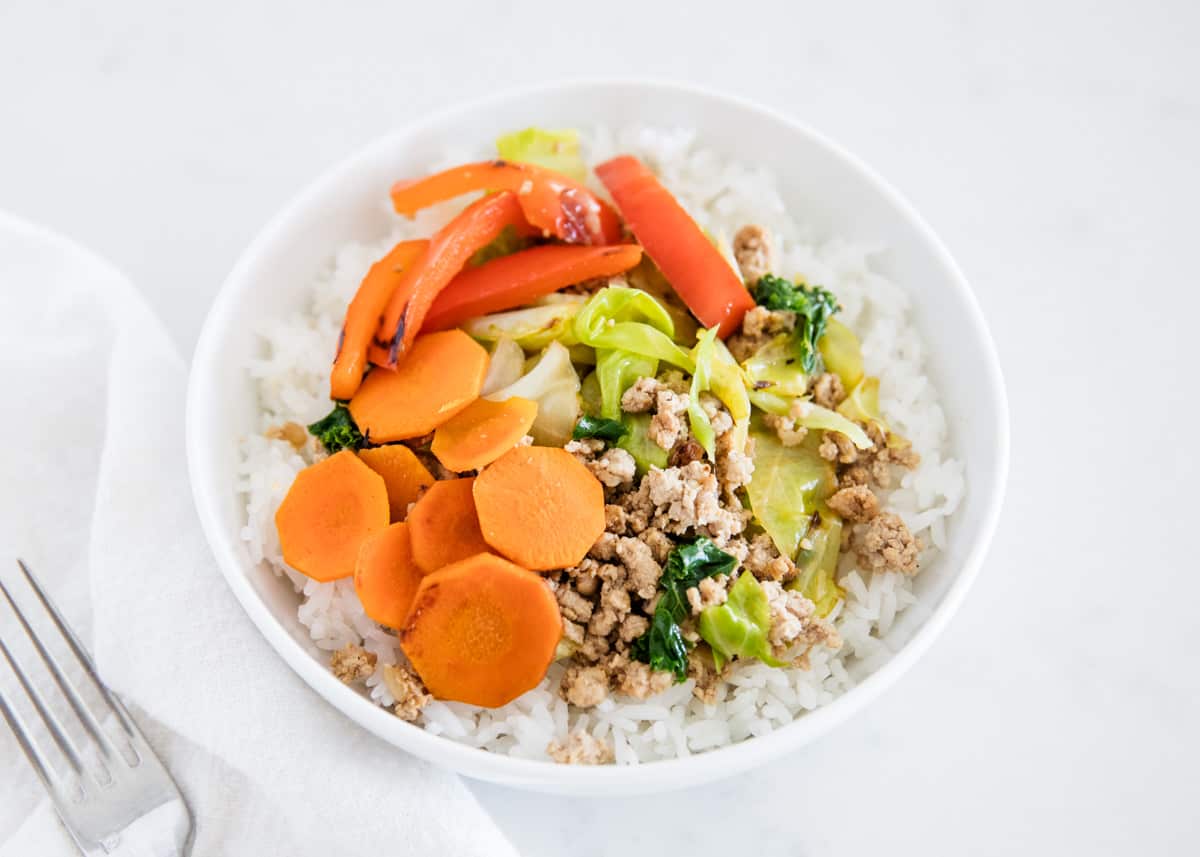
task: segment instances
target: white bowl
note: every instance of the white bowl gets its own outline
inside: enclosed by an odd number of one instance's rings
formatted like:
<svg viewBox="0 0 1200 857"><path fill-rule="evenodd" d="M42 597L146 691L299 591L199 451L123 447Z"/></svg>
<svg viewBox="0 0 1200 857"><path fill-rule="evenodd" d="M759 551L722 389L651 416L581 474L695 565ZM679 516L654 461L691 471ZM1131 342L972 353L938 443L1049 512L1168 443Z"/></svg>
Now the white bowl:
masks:
<svg viewBox="0 0 1200 857"><path fill-rule="evenodd" d="M1006 399L997 357L980 308L961 272L933 232L899 194L850 154L794 120L740 100L681 86L640 82L579 82L500 95L417 120L336 166L283 208L244 252L213 305L194 355L188 394L187 446L194 497L209 544L232 590L253 621L281 656L313 689L352 720L401 749L471 777L558 793L627 794L687 786L734 774L808 744L872 700L916 662L958 608L979 569L996 525L1008 469L1009 427ZM833 702L768 735L688 758L632 766L578 767L516 759L463 746L403 722L338 681L296 617L297 596L289 583L251 560L239 536L245 514L235 488L239 438L255 430L256 394L244 365L260 348L254 329L261 320L299 309L308 283L343 242L381 237L387 228L380 202L393 179L418 174L455 143L493 140L500 132L532 125L563 127L598 124L617 126L638 123L695 128L704 144L746 163L765 165L776 175L784 198L801 219L823 231L859 240L880 242L890 249L876 261L883 273L910 291L916 323L929 346L929 372L939 389L951 429L951 445L966 465L966 497L947 528L948 546L916 580L919 602L903 614L887 639L899 650L885 665Z"/></svg>

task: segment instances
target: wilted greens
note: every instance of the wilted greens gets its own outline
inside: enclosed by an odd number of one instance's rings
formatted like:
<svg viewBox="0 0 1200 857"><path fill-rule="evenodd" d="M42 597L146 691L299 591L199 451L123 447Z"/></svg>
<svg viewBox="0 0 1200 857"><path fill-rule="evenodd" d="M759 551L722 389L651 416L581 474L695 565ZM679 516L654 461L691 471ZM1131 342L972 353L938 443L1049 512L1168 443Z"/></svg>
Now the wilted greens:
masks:
<svg viewBox="0 0 1200 857"><path fill-rule="evenodd" d="M756 302L768 309L792 311L797 314L794 338L800 367L808 376L816 373L820 365L820 354L816 345L824 332L829 319L838 309L837 299L831 292L819 286L809 286L803 283L796 283L771 274L764 274L756 283L753 291Z"/></svg>
<svg viewBox="0 0 1200 857"><path fill-rule="evenodd" d="M689 645L682 635L680 624L689 613L685 591L707 577L731 573L737 564L737 560L717 547L711 540L702 537L689 544L677 546L670 554L659 582L661 593L649 630L634 641L631 649L635 658L649 664L652 669L672 672L679 683L686 679Z"/></svg>
<svg viewBox="0 0 1200 857"><path fill-rule="evenodd" d="M799 575L789 584L789 588L798 590L815 605L817 614L822 618L827 617L843 596L843 592L836 582L836 575L843 525L842 520L828 509L822 509L817 514L818 523L810 529L808 538L812 546L797 557Z"/></svg>
<svg viewBox="0 0 1200 857"><path fill-rule="evenodd" d="M331 454L343 449L357 449L364 445L365 439L355 423L348 409L339 402L327 416L307 426L308 431L320 441L327 451Z"/></svg>
<svg viewBox="0 0 1200 857"><path fill-rule="evenodd" d="M578 440L589 438L595 438L609 442L615 442L628 432L622 421L595 417L584 415L579 419L572 433L572 438Z"/></svg>

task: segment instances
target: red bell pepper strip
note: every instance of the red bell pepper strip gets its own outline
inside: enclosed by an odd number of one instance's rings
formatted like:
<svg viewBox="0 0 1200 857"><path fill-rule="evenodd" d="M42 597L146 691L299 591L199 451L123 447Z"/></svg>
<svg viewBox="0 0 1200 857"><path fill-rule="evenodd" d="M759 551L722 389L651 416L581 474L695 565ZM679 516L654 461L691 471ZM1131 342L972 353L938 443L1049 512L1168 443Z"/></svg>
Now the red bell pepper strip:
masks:
<svg viewBox="0 0 1200 857"><path fill-rule="evenodd" d="M622 155L597 166L595 172L614 199L629 228L696 318L707 328L718 326L721 338L726 337L740 327L743 315L756 304L745 286L722 255L673 196L643 164L632 156Z"/></svg>
<svg viewBox="0 0 1200 857"><path fill-rule="evenodd" d="M381 259L371 266L347 309L331 374L330 397L336 400L349 400L357 390L367 369L367 351L379 326L381 316L389 300L402 280L405 272L424 252L430 242L423 240L401 241Z"/></svg>
<svg viewBox="0 0 1200 857"><path fill-rule="evenodd" d="M621 239L621 223L614 210L581 184L563 175L536 165L497 160L462 165L419 179L397 182L390 191L396 213L408 216L432 204L470 192L484 190L507 190L516 194L527 221L548 236L554 236L567 243L580 244L614 244Z"/></svg>
<svg viewBox="0 0 1200 857"><path fill-rule="evenodd" d="M468 206L434 235L423 252L408 268L388 301L369 353L370 359L379 365L394 368L400 358L410 347L423 325L426 315L437 296L464 267L473 254L497 237L506 226L524 229L526 222L515 195L508 191L484 197Z"/></svg>
<svg viewBox="0 0 1200 857"><path fill-rule="evenodd" d="M480 266L464 270L438 295L425 319L424 330L439 330L453 327L472 317L518 307L565 287L599 277L610 277L635 267L641 259L642 248L635 244L587 247L565 245L543 245L501 257Z"/></svg>

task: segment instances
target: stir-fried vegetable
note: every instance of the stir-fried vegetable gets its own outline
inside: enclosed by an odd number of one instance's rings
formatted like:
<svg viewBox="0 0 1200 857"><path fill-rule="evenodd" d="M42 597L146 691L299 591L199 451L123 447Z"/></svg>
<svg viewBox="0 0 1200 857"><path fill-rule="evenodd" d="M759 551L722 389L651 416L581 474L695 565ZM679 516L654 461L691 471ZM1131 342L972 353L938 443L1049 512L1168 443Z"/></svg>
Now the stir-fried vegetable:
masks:
<svg viewBox="0 0 1200 857"><path fill-rule="evenodd" d="M468 268L460 273L438 294L425 319L426 330L439 330L454 326L472 317L519 307L573 284L596 278L613 276L636 265L641 256L641 249L634 245L600 246L542 245L501 257L481 266Z"/></svg>
<svg viewBox="0 0 1200 857"><path fill-rule="evenodd" d="M580 153L579 136L575 129L549 130L532 127L502 135L496 141L496 147L501 160L531 164L549 169L580 182L586 180L587 170Z"/></svg>
<svg viewBox="0 0 1200 857"><path fill-rule="evenodd" d="M397 182L390 191L396 213L409 216L435 203L476 191L508 191L516 195L526 221L546 235L553 235L565 242L577 244L614 244L621 239L621 225L616 213L582 184L562 174L531 164L496 160L462 165L419 179Z"/></svg>
<svg viewBox="0 0 1200 857"><path fill-rule="evenodd" d="M856 422L874 422L883 424L879 403L879 379L872 376L862 377L860 382L851 390L849 395L837 408L837 412Z"/></svg>
<svg viewBox="0 0 1200 857"><path fill-rule="evenodd" d="M754 297L759 304L771 310L785 310L797 313L795 337L800 369L811 376L819 369L820 354L816 345L824 332L829 319L838 309L837 301L832 293L818 286L809 286L803 283L795 283L770 274L764 274L754 286Z"/></svg>
<svg viewBox="0 0 1200 857"><path fill-rule="evenodd" d="M560 342L551 342L529 370L514 383L486 396L490 400L499 401L516 396L537 402L538 411L530 431L536 443L549 446L562 446L569 440L580 415L579 398L580 381L571 363L568 350Z"/></svg>
<svg viewBox="0 0 1200 857"><path fill-rule="evenodd" d="M817 339L817 346L827 371L838 375L845 389L850 391L862 380L864 373L864 362L861 346L858 339L850 328L833 317L828 317L824 333Z"/></svg>
<svg viewBox="0 0 1200 857"><path fill-rule="evenodd" d="M708 607L701 612L698 624L699 635L711 646L717 670L734 657L754 657L771 666L785 666L784 662L774 658L768 639L770 627L770 608L765 592L753 574L744 570L729 589L727 599L723 604Z"/></svg>
<svg viewBox="0 0 1200 857"><path fill-rule="evenodd" d="M597 166L594 171L612 195L631 230L661 271L703 326L718 329L721 337L729 336L739 326L745 313L754 303L739 277L693 219L650 170L634 157L623 155Z"/></svg>
<svg viewBox="0 0 1200 857"><path fill-rule="evenodd" d="M672 672L679 683L686 679L689 645L683 636L680 624L690 612L685 592L706 577L731 573L737 565L736 558L722 551L709 539L702 537L691 543L677 546L669 555L659 582L660 595L649 630L633 642L631 651L635 658L649 664L653 669Z"/></svg>
<svg viewBox="0 0 1200 857"><path fill-rule="evenodd" d="M773 432L752 428L751 435L755 444L755 472L746 490L756 519L768 534L781 554L789 558L795 558L801 541L809 532L813 515L820 503L833 493L836 483L832 465L807 446L785 447Z"/></svg>
<svg viewBox="0 0 1200 857"><path fill-rule="evenodd" d="M782 397L800 397L807 393L809 378L802 367L797 342L791 334L784 333L774 337L763 345L742 364L747 378L754 390Z"/></svg>
<svg viewBox="0 0 1200 857"><path fill-rule="evenodd" d="M585 299L579 296L564 296L572 299L484 315L464 321L460 327L471 336L485 342L495 341L505 337L513 340L525 350L537 350L554 341L567 345L575 344L573 320L580 308L584 305Z"/></svg>
<svg viewBox="0 0 1200 857"><path fill-rule="evenodd" d="M836 582L836 576L843 526L842 520L831 511L823 507L815 517L819 518L819 523L811 528L807 537L811 543L812 547L801 552L797 559L799 574L789 583L789 588L797 590L814 603L818 615L823 618L829 615L843 596L843 592Z"/></svg>
<svg viewBox="0 0 1200 857"><path fill-rule="evenodd" d="M861 427L840 413L809 402L797 402L789 412L795 417L797 424L806 428L838 432L845 435L860 449L869 449L873 443Z"/></svg>
<svg viewBox="0 0 1200 857"><path fill-rule="evenodd" d="M321 419L307 426L308 431L319 440L327 451L331 454L343 449L358 449L363 445L364 439L348 409L339 402L330 413Z"/></svg>
<svg viewBox="0 0 1200 857"><path fill-rule="evenodd" d="M621 350L645 357L665 361L689 372L694 368L690 354L673 341L674 327L670 316L663 307L648 294L628 287L611 286L600 290L593 295L575 317L574 332L579 342L600 349Z"/></svg>
<svg viewBox="0 0 1200 857"><path fill-rule="evenodd" d="M493 343L490 353L488 367L480 394L486 396L516 382L524 372L525 355L523 349L510 337L502 336Z"/></svg>
<svg viewBox="0 0 1200 857"><path fill-rule="evenodd" d="M596 375L601 393L600 415L608 419L619 419L622 413L621 399L624 392L641 377L653 377L658 371L659 360L622 350L601 349L597 353Z"/></svg>
<svg viewBox="0 0 1200 857"><path fill-rule="evenodd" d="M627 433L616 442L618 447L630 453L634 459L638 475L644 475L652 467L664 470L669 464L669 453L649 437L649 428L653 418L648 414L625 414L622 421Z"/></svg>
<svg viewBox="0 0 1200 857"><path fill-rule="evenodd" d="M511 193L499 193L481 199L468 206L434 235L424 250L406 269L384 309L373 346L369 353L373 362L392 369L409 350L422 328L427 314L437 296L463 268L474 253L494 239L507 226L522 226L525 221L515 195Z"/></svg>
<svg viewBox="0 0 1200 857"><path fill-rule="evenodd" d="M719 331L715 328L710 328L703 333L693 351L693 357L695 364L690 391L688 409L691 433L705 450L711 460L715 460L715 433L710 420L702 405L700 394L711 389L711 373L714 349L713 344Z"/></svg>
<svg viewBox="0 0 1200 857"><path fill-rule="evenodd" d="M533 240L527 229L518 229L511 225L503 228L498 236L473 254L468 263L468 268L483 265L498 258L513 254L529 247Z"/></svg>

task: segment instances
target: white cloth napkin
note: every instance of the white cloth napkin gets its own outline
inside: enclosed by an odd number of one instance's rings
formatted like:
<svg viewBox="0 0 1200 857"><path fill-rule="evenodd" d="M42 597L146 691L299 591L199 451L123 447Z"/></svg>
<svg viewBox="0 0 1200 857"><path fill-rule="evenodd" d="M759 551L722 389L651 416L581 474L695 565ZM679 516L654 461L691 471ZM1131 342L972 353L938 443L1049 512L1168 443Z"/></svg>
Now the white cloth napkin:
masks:
<svg viewBox="0 0 1200 857"><path fill-rule="evenodd" d="M504 857L515 853L458 778L406 755L360 729L310 691L270 649L228 591L200 534L187 481L184 442L185 363L150 310L122 276L101 260L36 227L0 215L0 368L3 372L4 495L0 500L0 546L25 556L91 645L101 673L129 704L175 776L195 813L195 855L484 855ZM76 853L6 730L0 734L0 857ZM0 556L0 574L13 581L11 561Z"/></svg>

